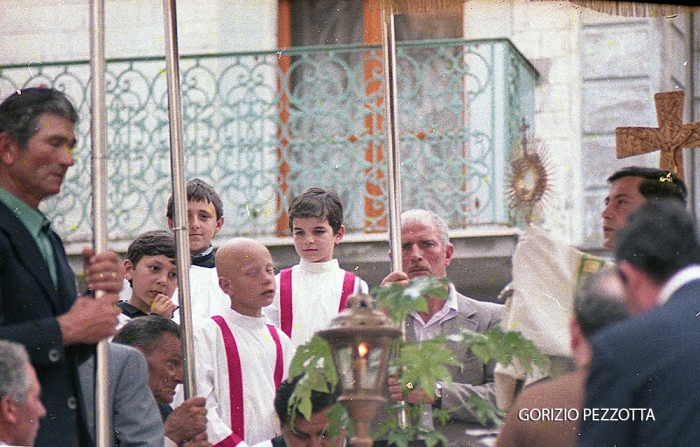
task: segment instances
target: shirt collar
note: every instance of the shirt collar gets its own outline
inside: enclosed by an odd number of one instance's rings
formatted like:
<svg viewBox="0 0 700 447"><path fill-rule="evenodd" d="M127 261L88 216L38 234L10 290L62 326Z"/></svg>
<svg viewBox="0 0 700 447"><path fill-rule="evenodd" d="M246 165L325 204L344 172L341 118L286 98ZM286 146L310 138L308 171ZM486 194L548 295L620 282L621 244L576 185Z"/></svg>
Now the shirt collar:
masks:
<svg viewBox="0 0 700 447"><path fill-rule="evenodd" d="M311 273L322 273L333 270L339 268L339 263L337 259L331 259L330 261L322 262L309 262L303 259L300 259L300 267L303 271Z"/></svg>
<svg viewBox="0 0 700 447"><path fill-rule="evenodd" d="M658 304L663 304L679 289L686 284L692 281L700 278L700 265L691 265L682 269L673 275L665 284L661 290L659 296Z"/></svg>
<svg viewBox="0 0 700 447"><path fill-rule="evenodd" d="M40 234L42 228L48 228L51 222L49 220L44 214L28 205L9 192L1 188L0 189L0 202L6 205L30 232L32 235L36 236Z"/></svg>
<svg viewBox="0 0 700 447"><path fill-rule="evenodd" d="M430 320L423 323L427 326L440 323L453 317L458 311L458 306L457 293L454 286L451 282L448 286L448 295L442 308L430 318ZM411 315L418 321L422 321L422 319L416 312Z"/></svg>
<svg viewBox="0 0 700 447"><path fill-rule="evenodd" d="M209 255L213 250L213 244L210 244L209 248L202 253L192 256L194 258L203 257Z"/></svg>

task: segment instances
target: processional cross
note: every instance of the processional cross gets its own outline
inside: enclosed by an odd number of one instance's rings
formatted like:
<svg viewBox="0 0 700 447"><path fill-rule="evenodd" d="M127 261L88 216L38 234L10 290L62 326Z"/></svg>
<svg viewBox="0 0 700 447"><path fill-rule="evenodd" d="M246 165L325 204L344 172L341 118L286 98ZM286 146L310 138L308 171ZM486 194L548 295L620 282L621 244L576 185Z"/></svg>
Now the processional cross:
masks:
<svg viewBox="0 0 700 447"><path fill-rule="evenodd" d="M635 127L617 127L616 132L616 150L618 159L644 154L655 151L660 151L660 157L659 168L673 172L683 179L683 148L700 147L700 121L684 125L682 121L684 98L684 91L675 91L658 93L654 95L659 128Z"/></svg>

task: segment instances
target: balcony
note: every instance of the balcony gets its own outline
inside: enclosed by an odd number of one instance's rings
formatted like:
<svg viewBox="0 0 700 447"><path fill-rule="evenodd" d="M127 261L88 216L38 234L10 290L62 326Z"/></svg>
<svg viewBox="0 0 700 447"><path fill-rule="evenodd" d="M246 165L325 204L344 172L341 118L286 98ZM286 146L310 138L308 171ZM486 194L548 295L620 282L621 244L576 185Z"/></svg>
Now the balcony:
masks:
<svg viewBox="0 0 700 447"><path fill-rule="evenodd" d="M380 259L357 248L364 243L381 244L382 259L386 259L387 199L383 83L381 48L377 46L347 45L285 49L280 51L195 55L181 57L182 95L186 169L186 178L199 177L213 184L224 200L226 222L218 240L237 235L256 236L272 246L286 247L280 258L295 263L288 232L285 210L289 199L312 185L336 189L344 202L348 242L345 252ZM470 41L460 40L409 42L397 44L398 113L403 199L402 208L428 208L442 215L457 234L514 239L504 195L510 148L519 142L521 120L534 124L534 91L537 72L507 39ZM109 202L108 234L112 246L122 250L141 231L165 227L165 205L171 192L168 117L164 58L110 59L107 65L107 94ZM42 206L71 250L90 242L89 61L40 64L0 66L0 94L5 97L15 90L42 84L62 90L72 98L80 113L76 162L64 184L63 192ZM506 246L500 251L508 258Z"/></svg>

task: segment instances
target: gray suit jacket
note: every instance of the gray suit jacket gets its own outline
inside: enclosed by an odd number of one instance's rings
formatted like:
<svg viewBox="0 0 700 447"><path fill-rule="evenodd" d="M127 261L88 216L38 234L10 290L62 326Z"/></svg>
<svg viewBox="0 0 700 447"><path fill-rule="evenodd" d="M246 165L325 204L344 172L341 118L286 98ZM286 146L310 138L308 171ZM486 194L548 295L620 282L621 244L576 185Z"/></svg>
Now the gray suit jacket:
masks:
<svg viewBox="0 0 700 447"><path fill-rule="evenodd" d="M467 429L483 428L478 422L473 412L466 407L466 402L472 394L477 394L489 401L495 406L495 386L493 380L494 363L485 364L468 349L464 344L451 342L449 345L461 367L449 367L453 381L452 385L443 384L441 409L451 411L451 418L444 427L439 421L435 421L435 428L447 437L450 447L455 446L478 445L478 441L464 435ZM474 300L457 292L457 303L458 311L457 315L441 324L441 335L448 335L458 334L463 328L480 333L499 324L503 308L502 305ZM409 317L406 321L406 341L415 341L414 319Z"/></svg>
<svg viewBox="0 0 700 447"><path fill-rule="evenodd" d="M109 392L113 402L113 420L114 445L120 447L142 446L155 447L164 447L164 430L159 410L148 384L148 368L142 353L133 347L110 342L110 355ZM94 441L95 437L95 380L96 372L95 357L91 356L86 361L79 365L78 370L84 402L85 419L88 425L87 430Z"/></svg>

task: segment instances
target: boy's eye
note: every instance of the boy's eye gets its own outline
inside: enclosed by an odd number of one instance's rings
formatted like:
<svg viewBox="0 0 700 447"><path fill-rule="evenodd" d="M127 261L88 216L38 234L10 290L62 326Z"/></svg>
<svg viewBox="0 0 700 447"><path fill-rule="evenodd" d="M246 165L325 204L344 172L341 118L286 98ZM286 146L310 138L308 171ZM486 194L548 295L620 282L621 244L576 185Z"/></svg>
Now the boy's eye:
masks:
<svg viewBox="0 0 700 447"><path fill-rule="evenodd" d="M177 279L177 273L170 273L169 277L172 279Z"/></svg>

